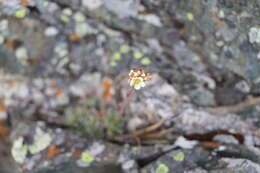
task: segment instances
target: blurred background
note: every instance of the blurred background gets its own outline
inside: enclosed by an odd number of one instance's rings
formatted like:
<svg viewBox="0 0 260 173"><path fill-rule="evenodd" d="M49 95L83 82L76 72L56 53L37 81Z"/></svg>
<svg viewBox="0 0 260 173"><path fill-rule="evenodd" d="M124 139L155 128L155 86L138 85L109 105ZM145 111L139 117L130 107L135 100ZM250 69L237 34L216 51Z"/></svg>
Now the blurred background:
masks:
<svg viewBox="0 0 260 173"><path fill-rule="evenodd" d="M203 0L199 1L183 0L11 0L0 0L0 173L28 172L33 173L87 173L109 172L150 173L205 173L240 172L255 173L260 172L260 22L260 0ZM134 68L140 68L152 75L152 81L144 81L146 86L137 91L128 84L128 72Z"/></svg>

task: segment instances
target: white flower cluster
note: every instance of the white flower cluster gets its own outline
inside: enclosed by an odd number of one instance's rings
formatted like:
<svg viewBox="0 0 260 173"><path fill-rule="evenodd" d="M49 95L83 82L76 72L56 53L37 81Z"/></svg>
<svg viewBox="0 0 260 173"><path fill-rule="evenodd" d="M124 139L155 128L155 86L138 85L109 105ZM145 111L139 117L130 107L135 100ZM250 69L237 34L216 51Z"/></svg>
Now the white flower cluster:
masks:
<svg viewBox="0 0 260 173"><path fill-rule="evenodd" d="M144 82L151 80L151 74L149 73L144 73L144 70L142 69L133 69L129 72L128 77L129 75L129 80L128 80L131 87L134 87L134 89L138 90L146 86L146 83Z"/></svg>

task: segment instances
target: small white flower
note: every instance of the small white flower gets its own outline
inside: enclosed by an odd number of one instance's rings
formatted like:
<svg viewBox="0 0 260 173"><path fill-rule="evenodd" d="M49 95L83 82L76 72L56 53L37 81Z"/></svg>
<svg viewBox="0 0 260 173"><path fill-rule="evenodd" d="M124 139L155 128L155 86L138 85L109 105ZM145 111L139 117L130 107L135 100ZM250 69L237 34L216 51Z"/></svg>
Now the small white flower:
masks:
<svg viewBox="0 0 260 173"><path fill-rule="evenodd" d="M134 89L138 90L146 86L145 82L149 81L150 79L151 81L151 74L149 73L144 73L144 70L142 69L132 69L128 75L129 77L129 83L131 87L134 87Z"/></svg>
<svg viewBox="0 0 260 173"><path fill-rule="evenodd" d="M145 83L143 79L144 78L138 77L134 78L133 77L130 81L130 86L135 88L137 90L142 89L140 88L145 87Z"/></svg>

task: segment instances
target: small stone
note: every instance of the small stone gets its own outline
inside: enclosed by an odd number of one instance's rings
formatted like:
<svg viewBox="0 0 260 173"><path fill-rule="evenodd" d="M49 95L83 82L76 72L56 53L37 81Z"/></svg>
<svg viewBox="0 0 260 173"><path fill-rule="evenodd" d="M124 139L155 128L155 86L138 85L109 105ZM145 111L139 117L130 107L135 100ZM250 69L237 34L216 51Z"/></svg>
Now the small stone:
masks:
<svg viewBox="0 0 260 173"><path fill-rule="evenodd" d="M69 98L66 94L62 94L58 96L56 102L57 100L57 103L59 106L63 105L67 105L69 102Z"/></svg>
<svg viewBox="0 0 260 173"><path fill-rule="evenodd" d="M145 121L144 123L144 120L138 117L134 117L130 119L127 124L127 129L130 131L134 131L141 126L144 125Z"/></svg>
<svg viewBox="0 0 260 173"><path fill-rule="evenodd" d="M90 26L86 23L78 23L77 25L76 23L75 29L75 33L79 35L80 38L81 36L81 38L89 34L94 34L98 32L95 30Z"/></svg>
<svg viewBox="0 0 260 173"><path fill-rule="evenodd" d="M0 33L0 45L4 43L5 39Z"/></svg>
<svg viewBox="0 0 260 173"><path fill-rule="evenodd" d="M100 7L103 3L103 1L101 0L82 0L82 5L89 9L90 10L94 10Z"/></svg>
<svg viewBox="0 0 260 173"><path fill-rule="evenodd" d="M76 12L73 17L76 22L83 22L87 19L86 18L83 13L80 12Z"/></svg>
<svg viewBox="0 0 260 173"><path fill-rule="evenodd" d="M81 67L79 64L71 63L69 64L69 68L72 72L77 73L79 73L82 68Z"/></svg>
<svg viewBox="0 0 260 173"><path fill-rule="evenodd" d="M159 17L157 15L151 14L144 14L146 15L141 15L137 16L140 17L138 18L145 21L153 25L160 27L162 26L162 24Z"/></svg>
<svg viewBox="0 0 260 173"><path fill-rule="evenodd" d="M259 45L260 41L260 27L252 27L251 29L250 27L249 35L249 39L250 43L254 44L252 43L258 43Z"/></svg>
<svg viewBox="0 0 260 173"><path fill-rule="evenodd" d="M8 20L1 20L0 23L0 31L4 31L8 30Z"/></svg>
<svg viewBox="0 0 260 173"><path fill-rule="evenodd" d="M178 137L174 144L176 146L178 146L184 149L191 149L196 145L197 145L198 142L196 141L188 140L182 136L181 136L179 137Z"/></svg>
<svg viewBox="0 0 260 173"><path fill-rule="evenodd" d="M7 112L3 110L4 111L0 110L0 121L6 120L7 118Z"/></svg>
<svg viewBox="0 0 260 173"><path fill-rule="evenodd" d="M140 2L137 0L106 0L104 1L103 1L106 8L110 11L114 13L119 17L121 18L132 17L136 17L138 13L138 9Z"/></svg>
<svg viewBox="0 0 260 173"><path fill-rule="evenodd" d="M223 135L219 134L219 135L214 136L213 140L221 143L230 144L239 144L239 142L234 136L230 135Z"/></svg>
<svg viewBox="0 0 260 173"><path fill-rule="evenodd" d="M49 37L57 35L59 31L58 30L56 27L51 26L46 28L44 33L45 35L45 36Z"/></svg>
<svg viewBox="0 0 260 173"><path fill-rule="evenodd" d="M224 42L222 41L217 41L216 44L218 47L222 47L224 44Z"/></svg>
<svg viewBox="0 0 260 173"><path fill-rule="evenodd" d="M220 10L218 14L218 17L222 19L225 17L224 11L222 10Z"/></svg>
<svg viewBox="0 0 260 173"><path fill-rule="evenodd" d="M244 93L249 93L250 92L250 88L249 84L245 81L243 81L245 80L241 81L237 83L236 82L235 88L239 90Z"/></svg>
<svg viewBox="0 0 260 173"><path fill-rule="evenodd" d="M69 51L68 53L67 44L65 43L59 43L59 45L58 43L54 49L54 52L60 57L66 57L64 56L68 55Z"/></svg>
<svg viewBox="0 0 260 173"><path fill-rule="evenodd" d="M122 164L122 168L125 170L128 170L134 167L135 165L135 161L133 160L129 160L127 161Z"/></svg>
<svg viewBox="0 0 260 173"><path fill-rule="evenodd" d="M28 59L28 53L26 48L25 47L22 47L18 48L15 52L15 54L17 59L22 61L26 59Z"/></svg>
<svg viewBox="0 0 260 173"><path fill-rule="evenodd" d="M62 13L67 16L71 16L72 14L72 10L70 8L67 8L63 9Z"/></svg>
<svg viewBox="0 0 260 173"><path fill-rule="evenodd" d="M105 145L101 144L98 142L94 142L92 146L88 149L90 155L95 156L96 156L102 153L105 149Z"/></svg>

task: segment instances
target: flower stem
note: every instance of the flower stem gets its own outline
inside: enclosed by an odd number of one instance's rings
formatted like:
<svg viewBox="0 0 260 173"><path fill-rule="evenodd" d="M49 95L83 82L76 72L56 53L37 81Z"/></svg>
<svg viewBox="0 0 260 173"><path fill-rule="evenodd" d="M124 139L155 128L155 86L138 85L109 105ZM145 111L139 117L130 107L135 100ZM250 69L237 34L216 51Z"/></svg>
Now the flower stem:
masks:
<svg viewBox="0 0 260 173"><path fill-rule="evenodd" d="M134 89L132 87L127 93L126 97L122 103L120 104L120 108L116 115L116 119L120 119L124 112L128 102L129 102L129 98L130 98L132 94Z"/></svg>

